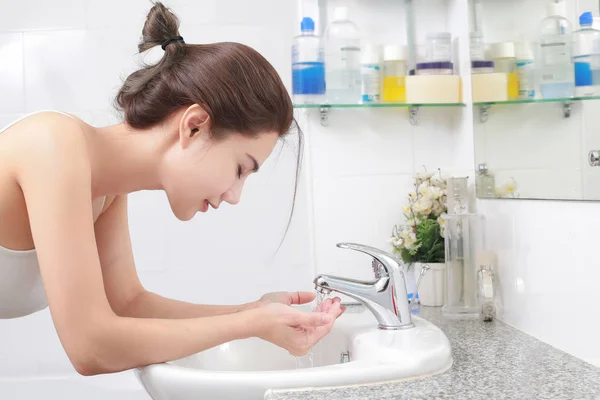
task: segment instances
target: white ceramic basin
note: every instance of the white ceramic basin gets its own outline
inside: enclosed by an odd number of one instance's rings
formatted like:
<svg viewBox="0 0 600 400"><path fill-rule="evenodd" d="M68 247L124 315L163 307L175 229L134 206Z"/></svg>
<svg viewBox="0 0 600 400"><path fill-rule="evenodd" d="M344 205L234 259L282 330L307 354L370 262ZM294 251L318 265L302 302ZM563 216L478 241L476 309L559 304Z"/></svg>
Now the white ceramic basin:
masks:
<svg viewBox="0 0 600 400"><path fill-rule="evenodd" d="M331 332L313 348L313 367L298 367L299 360L283 349L268 342L253 338L230 342L186 358L167 363L151 365L137 370L136 374L145 388L154 400L242 399L246 400L263 399L267 389L336 386L340 386L415 378L444 372L452 365L451 348L445 334L437 327L419 317L413 316L414 328L394 331L379 330L374 316L362 306L350 308L336 321ZM343 352L348 352L350 361L341 363ZM307 365L308 357L300 359L302 366Z"/></svg>

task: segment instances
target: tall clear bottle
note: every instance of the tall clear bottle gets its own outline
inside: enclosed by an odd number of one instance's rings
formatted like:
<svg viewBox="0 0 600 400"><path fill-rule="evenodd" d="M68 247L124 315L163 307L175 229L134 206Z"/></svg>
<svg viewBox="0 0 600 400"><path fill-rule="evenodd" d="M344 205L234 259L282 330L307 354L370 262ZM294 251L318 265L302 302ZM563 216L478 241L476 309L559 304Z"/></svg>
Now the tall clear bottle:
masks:
<svg viewBox="0 0 600 400"><path fill-rule="evenodd" d="M443 312L444 316L459 318L473 318L479 315L478 281L476 261L476 256L481 244L481 218L479 214L469 212L470 205L469 201L468 178L453 177L448 180L448 214L444 215L445 223L444 235L445 239L446 285L445 298Z"/></svg>
<svg viewBox="0 0 600 400"><path fill-rule="evenodd" d="M348 19L348 7L335 7L333 20L327 27L324 34L325 50L326 90L326 99L331 103L359 103L361 99L361 42L360 31L356 24Z"/></svg>
<svg viewBox="0 0 600 400"><path fill-rule="evenodd" d="M539 28L540 40L540 52L539 75L540 90L543 98L567 98L573 96L575 87L574 78L574 70L572 60L572 28L570 22L563 16L566 15L565 3L563 1L556 3L550 3L548 6L548 17L542 20Z"/></svg>

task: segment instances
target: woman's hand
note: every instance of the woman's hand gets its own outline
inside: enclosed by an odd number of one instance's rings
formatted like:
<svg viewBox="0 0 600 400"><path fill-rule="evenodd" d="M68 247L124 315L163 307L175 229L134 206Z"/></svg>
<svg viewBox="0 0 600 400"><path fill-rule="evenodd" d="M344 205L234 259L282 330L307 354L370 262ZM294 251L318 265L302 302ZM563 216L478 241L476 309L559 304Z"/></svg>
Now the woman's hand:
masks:
<svg viewBox="0 0 600 400"><path fill-rule="evenodd" d="M316 296L315 292L302 291L290 292L281 291L277 292L268 293L262 296L258 301L258 305L260 306L271 303L281 303L290 306L296 304L302 304L309 303L314 300Z"/></svg>
<svg viewBox="0 0 600 400"><path fill-rule="evenodd" d="M256 336L288 350L291 354L299 356L305 355L309 349L329 333L337 317L341 315L343 311L340 307L339 297L335 300L328 299L313 312L305 312L291 306L275 302L266 304L252 311L256 314Z"/></svg>

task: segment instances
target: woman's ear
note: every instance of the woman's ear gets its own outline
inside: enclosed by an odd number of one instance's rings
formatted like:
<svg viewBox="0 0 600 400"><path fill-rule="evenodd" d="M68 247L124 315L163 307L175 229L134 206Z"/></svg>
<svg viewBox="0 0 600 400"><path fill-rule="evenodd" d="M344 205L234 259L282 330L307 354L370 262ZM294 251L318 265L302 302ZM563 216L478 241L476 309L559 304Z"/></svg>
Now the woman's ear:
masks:
<svg viewBox="0 0 600 400"><path fill-rule="evenodd" d="M210 136L210 116L200 105L196 104L188 107L181 118L179 128L179 140L182 148L186 148L193 138L201 136L207 140Z"/></svg>

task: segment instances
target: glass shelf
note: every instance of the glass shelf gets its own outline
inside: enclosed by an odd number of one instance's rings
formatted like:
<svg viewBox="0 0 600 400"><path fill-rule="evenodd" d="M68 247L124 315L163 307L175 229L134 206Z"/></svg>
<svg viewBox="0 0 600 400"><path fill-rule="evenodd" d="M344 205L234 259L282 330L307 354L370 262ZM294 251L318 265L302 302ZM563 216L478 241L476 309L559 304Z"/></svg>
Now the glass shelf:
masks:
<svg viewBox="0 0 600 400"><path fill-rule="evenodd" d="M294 104L294 108L305 109L337 108L402 108L425 107L466 107L465 103L430 103L424 104L402 103L372 103L368 104L356 103L346 103L344 104Z"/></svg>
<svg viewBox="0 0 600 400"><path fill-rule="evenodd" d="M585 96L583 97L555 98L547 99L534 99L514 100L494 102L475 102L474 105L477 106L506 105L517 104L542 103L563 103L579 101L596 100L600 100L600 96Z"/></svg>

